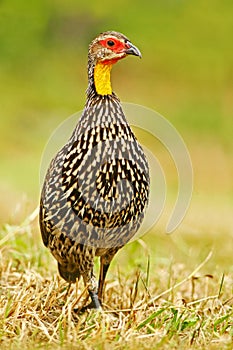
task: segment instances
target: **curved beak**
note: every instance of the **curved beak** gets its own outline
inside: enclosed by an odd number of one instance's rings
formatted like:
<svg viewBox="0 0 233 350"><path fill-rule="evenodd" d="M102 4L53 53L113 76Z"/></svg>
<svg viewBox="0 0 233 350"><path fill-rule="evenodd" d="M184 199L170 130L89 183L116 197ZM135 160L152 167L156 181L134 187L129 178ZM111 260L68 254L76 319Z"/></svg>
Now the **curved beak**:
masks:
<svg viewBox="0 0 233 350"><path fill-rule="evenodd" d="M125 51L126 54L130 55L134 55L139 57L142 58L142 57L141 53L137 47L133 45L129 40L126 44L127 45L127 49Z"/></svg>

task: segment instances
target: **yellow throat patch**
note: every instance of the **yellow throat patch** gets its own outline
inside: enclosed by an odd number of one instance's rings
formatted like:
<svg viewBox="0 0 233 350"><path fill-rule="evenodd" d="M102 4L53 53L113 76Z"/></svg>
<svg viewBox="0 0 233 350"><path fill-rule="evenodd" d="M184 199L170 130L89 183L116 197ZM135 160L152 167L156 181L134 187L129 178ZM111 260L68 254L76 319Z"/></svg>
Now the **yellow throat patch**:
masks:
<svg viewBox="0 0 233 350"><path fill-rule="evenodd" d="M94 69L94 81L97 94L104 95L112 94L112 91L110 78L110 74L112 66L112 64L109 64L97 63Z"/></svg>

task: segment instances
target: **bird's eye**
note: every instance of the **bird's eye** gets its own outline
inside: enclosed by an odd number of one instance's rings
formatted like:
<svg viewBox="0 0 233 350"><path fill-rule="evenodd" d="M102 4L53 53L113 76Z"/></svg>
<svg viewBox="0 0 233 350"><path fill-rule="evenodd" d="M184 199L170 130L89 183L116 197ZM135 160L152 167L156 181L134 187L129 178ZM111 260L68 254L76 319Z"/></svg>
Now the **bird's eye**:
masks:
<svg viewBox="0 0 233 350"><path fill-rule="evenodd" d="M114 41L112 40L108 40L107 43L107 45L111 47L115 45Z"/></svg>

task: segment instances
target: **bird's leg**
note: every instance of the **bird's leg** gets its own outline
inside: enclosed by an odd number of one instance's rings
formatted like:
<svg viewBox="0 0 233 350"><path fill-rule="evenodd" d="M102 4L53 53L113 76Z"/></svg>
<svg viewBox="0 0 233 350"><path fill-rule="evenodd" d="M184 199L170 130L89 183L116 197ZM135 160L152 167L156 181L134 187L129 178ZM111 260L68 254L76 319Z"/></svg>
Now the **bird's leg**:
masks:
<svg viewBox="0 0 233 350"><path fill-rule="evenodd" d="M113 254L110 258L106 259L106 256L101 256L100 261L100 272L99 276L98 291L98 297L101 304L102 304L103 300L103 295L105 279L107 274L108 268L109 270L110 263L114 255Z"/></svg>
<svg viewBox="0 0 233 350"><path fill-rule="evenodd" d="M97 286L96 279L94 275L92 270L87 273L88 274L83 275L84 282L87 287L88 291L92 301L91 302L91 303L84 307L83 307L81 311L85 311L87 309L101 309L100 300L99 302L97 291Z"/></svg>
<svg viewBox="0 0 233 350"><path fill-rule="evenodd" d="M97 292L94 292L90 290L89 292L90 298L91 296L92 301L88 306L87 304L87 308L100 309L101 309L101 306L100 301L99 301Z"/></svg>

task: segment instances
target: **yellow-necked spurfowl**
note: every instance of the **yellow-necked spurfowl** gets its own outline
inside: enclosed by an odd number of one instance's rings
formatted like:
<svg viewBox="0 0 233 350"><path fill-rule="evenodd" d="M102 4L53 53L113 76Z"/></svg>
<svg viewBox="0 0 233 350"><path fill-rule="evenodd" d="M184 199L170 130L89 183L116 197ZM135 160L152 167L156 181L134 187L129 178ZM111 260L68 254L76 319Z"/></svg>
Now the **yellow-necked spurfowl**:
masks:
<svg viewBox="0 0 233 350"><path fill-rule="evenodd" d="M149 186L149 174L148 163L143 150L128 124L119 100L111 88L110 75L112 65L129 54L141 57L141 52L123 34L112 31L108 31L101 34L90 43L88 55L88 81L87 98L84 110L69 140L57 154L51 162L44 183L41 195L40 210L40 225L43 241L58 262L58 269L61 276L69 283L75 282L81 275L92 299L89 307L99 309L102 301L104 281L111 261L117 251L127 243L135 234L141 225L148 202ZM100 256L100 269L98 286L93 270L95 256Z"/></svg>

